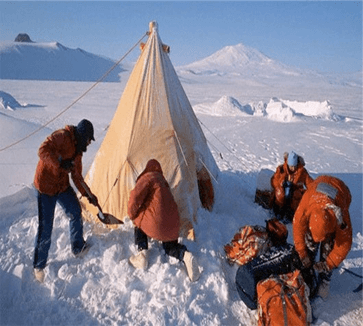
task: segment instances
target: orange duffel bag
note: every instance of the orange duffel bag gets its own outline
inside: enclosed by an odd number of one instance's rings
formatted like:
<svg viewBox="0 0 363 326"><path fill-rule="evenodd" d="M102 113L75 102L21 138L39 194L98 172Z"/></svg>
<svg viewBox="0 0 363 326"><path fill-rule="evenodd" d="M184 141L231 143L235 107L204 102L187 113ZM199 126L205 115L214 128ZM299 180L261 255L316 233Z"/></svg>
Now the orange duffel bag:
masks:
<svg viewBox="0 0 363 326"><path fill-rule="evenodd" d="M290 273L271 277L263 281L260 281L257 285L258 311L258 326L308 326L311 322L311 308L309 298L309 291L301 275L299 270Z"/></svg>

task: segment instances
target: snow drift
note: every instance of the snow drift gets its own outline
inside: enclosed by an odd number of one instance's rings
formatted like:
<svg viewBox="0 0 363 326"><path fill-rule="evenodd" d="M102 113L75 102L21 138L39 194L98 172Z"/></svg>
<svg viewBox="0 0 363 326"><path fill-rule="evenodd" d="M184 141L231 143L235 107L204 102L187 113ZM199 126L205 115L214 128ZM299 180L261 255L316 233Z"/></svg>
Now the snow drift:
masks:
<svg viewBox="0 0 363 326"><path fill-rule="evenodd" d="M116 63L112 60L95 55L78 48L76 49L70 49L57 42L46 43L0 42L0 79L46 80L75 81L97 81ZM118 65L105 79L105 81L114 82L120 82L119 74L124 70Z"/></svg>
<svg viewBox="0 0 363 326"><path fill-rule="evenodd" d="M196 113L217 116L262 116L274 121L283 122L291 122L308 117L333 121L338 121L342 118L333 112L332 107L328 101L318 102L320 101L308 101L304 102L285 100L276 98L272 98L267 104L261 101L257 103L250 103L245 105L241 105L238 100L230 96L224 96L216 102L212 103L203 103L192 106Z"/></svg>
<svg viewBox="0 0 363 326"><path fill-rule="evenodd" d="M14 109L22 107L22 106L14 97L7 93L6 92L0 91L0 108L8 110L14 110Z"/></svg>

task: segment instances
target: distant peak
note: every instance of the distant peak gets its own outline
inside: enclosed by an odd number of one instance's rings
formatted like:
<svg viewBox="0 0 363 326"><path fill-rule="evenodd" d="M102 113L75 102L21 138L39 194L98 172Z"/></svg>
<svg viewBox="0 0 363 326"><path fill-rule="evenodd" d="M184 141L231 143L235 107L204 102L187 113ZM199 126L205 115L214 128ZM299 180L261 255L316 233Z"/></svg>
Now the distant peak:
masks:
<svg viewBox="0 0 363 326"><path fill-rule="evenodd" d="M226 67L233 68L245 66L253 64L254 65L266 65L273 64L274 60L271 59L256 49L245 45L243 43L239 43L239 44L231 46L226 46L209 56L201 60L195 62L187 66L193 67L197 66L200 67L204 67L209 66L215 68L216 66L221 67Z"/></svg>
<svg viewBox="0 0 363 326"><path fill-rule="evenodd" d="M15 39L15 42L20 42L33 43L33 42L30 38L28 34L24 33L19 33Z"/></svg>

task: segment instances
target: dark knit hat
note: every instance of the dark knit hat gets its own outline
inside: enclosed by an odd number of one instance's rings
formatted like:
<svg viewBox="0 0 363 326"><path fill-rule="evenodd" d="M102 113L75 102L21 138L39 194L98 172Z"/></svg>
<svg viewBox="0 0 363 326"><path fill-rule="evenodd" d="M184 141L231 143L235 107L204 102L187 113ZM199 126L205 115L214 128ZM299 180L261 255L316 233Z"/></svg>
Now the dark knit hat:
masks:
<svg viewBox="0 0 363 326"><path fill-rule="evenodd" d="M89 120L85 119L83 119L78 123L77 128L76 126L77 131L81 137L81 138L89 140L88 139L95 141L94 134L94 129L92 124Z"/></svg>

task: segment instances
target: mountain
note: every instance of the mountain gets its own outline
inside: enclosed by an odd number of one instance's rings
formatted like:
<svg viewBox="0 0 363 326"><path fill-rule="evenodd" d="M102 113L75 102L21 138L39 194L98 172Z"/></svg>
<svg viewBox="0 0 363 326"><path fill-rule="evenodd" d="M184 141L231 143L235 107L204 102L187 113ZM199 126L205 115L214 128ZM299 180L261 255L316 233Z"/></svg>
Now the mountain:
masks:
<svg viewBox="0 0 363 326"><path fill-rule="evenodd" d="M268 57L259 51L241 43L234 46L227 46L207 57L203 59L181 67L179 69L198 75L223 75L227 74L234 75L246 75L248 74L252 76L258 75L262 76L285 75L299 76L302 72L295 68L283 64Z"/></svg>
<svg viewBox="0 0 363 326"><path fill-rule="evenodd" d="M284 64L265 55L256 49L252 48L241 43L234 46L226 46L213 54L203 59L184 66L180 66L177 70L181 77L187 78L188 75L209 76L207 77L216 76L242 77L261 84L280 83L292 82L295 84L319 84L323 83L330 84L336 84L348 86L354 86L361 85L361 79L357 78L360 73L342 75L332 74L324 74L309 70L306 70Z"/></svg>
<svg viewBox="0 0 363 326"><path fill-rule="evenodd" d="M97 81L116 63L110 59L105 58L92 54L81 49L70 49L57 42L45 43L9 42L0 42L0 79L45 80L70 81ZM119 74L123 71L121 66L117 66L105 79L105 81L112 82L120 82Z"/></svg>

